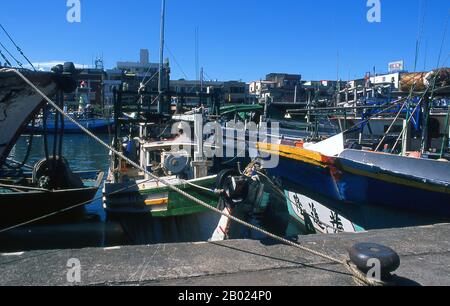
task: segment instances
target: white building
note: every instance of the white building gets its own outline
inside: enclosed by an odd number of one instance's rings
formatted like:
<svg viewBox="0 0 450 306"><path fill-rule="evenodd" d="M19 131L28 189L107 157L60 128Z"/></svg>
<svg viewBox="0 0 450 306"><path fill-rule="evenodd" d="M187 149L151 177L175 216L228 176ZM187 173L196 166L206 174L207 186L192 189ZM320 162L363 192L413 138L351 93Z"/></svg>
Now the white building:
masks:
<svg viewBox="0 0 450 306"><path fill-rule="evenodd" d="M124 72L138 75L142 75L147 73L156 73L159 69L159 63L150 63L149 52L147 49L141 49L140 52L140 61L138 62L117 62L117 69L124 71Z"/></svg>
<svg viewBox="0 0 450 306"><path fill-rule="evenodd" d="M370 81L372 85L388 85L392 84L395 89L399 89L400 85L401 75L400 71L395 73L392 73L388 74L373 76L375 77L370 77Z"/></svg>

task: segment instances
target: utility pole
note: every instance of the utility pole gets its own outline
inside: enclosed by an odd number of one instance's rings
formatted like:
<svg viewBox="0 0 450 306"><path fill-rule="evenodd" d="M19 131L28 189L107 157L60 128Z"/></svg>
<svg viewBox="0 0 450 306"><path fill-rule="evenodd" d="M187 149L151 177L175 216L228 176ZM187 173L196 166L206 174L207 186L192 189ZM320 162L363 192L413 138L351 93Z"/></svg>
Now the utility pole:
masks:
<svg viewBox="0 0 450 306"><path fill-rule="evenodd" d="M195 64L196 76L196 80L198 81L200 80L199 69L199 27L197 26L195 30Z"/></svg>

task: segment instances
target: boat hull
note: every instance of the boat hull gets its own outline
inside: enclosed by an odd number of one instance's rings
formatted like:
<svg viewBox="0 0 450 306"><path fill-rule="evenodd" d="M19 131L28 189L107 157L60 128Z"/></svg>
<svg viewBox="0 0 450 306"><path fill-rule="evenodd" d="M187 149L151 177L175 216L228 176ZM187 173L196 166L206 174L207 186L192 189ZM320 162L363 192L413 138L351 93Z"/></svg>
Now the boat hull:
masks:
<svg viewBox="0 0 450 306"><path fill-rule="evenodd" d="M109 216L113 218L123 216L129 214L135 214L148 215L157 218L162 218L191 215L210 211L210 210L190 200L162 185L156 186L152 182L140 184L133 183L125 184L107 183L104 185L104 207ZM187 184L173 184L178 188L196 198L216 208L219 199L218 195L206 190L200 189ZM193 180L191 182L196 185L210 190L215 188L216 180L216 176L212 176L203 179ZM127 188L128 191L116 192Z"/></svg>
<svg viewBox="0 0 450 306"><path fill-rule="evenodd" d="M272 176L278 178L291 182L300 186L304 189L316 194L321 194L333 200L342 200L339 190L333 175L337 171L334 164L335 162L333 158L329 158L317 153L300 148L282 145L265 145L259 144L259 150L264 153L278 156L275 157L279 160L278 166L267 169Z"/></svg>
<svg viewBox="0 0 450 306"><path fill-rule="evenodd" d="M280 161L278 167L266 169L270 176L281 183L286 196L286 202L291 216L311 232L329 233L342 231L347 232L356 232L371 229L377 229L424 225L450 221L449 209L450 199L447 187L417 182L410 178L396 176L392 171L388 179L379 173L373 165L366 165L365 173L359 166L360 173L354 170L359 163L352 162L348 159L334 158L312 154L306 150L298 148L289 148L281 146L275 149L264 151L279 155ZM372 169L371 175L367 175L368 169Z"/></svg>
<svg viewBox="0 0 450 306"><path fill-rule="evenodd" d="M450 218L450 186L448 182L450 173L450 163L429 160L408 158L387 154L349 150L336 160L339 173L335 178L342 199L349 202L381 206L387 208L392 208L404 211Z"/></svg>
<svg viewBox="0 0 450 306"><path fill-rule="evenodd" d="M44 103L43 98L13 72L6 69L0 69L0 161L0 166L2 165L23 130L34 114ZM42 73L24 72L27 77L45 94L49 96L53 95L56 91L58 86L54 79L54 75L47 73Z"/></svg>
<svg viewBox="0 0 450 306"><path fill-rule="evenodd" d="M304 190L295 185L283 182L283 187L286 198L286 204L290 215L301 227L303 232L310 233L334 234L343 232L354 233L370 230L374 230L390 228L398 228L420 226L424 226L432 224L449 222L446 217L435 217L412 212L406 212L398 209L388 208L366 204L362 205L358 204L340 201L336 201Z"/></svg>
<svg viewBox="0 0 450 306"><path fill-rule="evenodd" d="M112 131L113 126L113 122L108 120L100 119L84 119L76 121L88 130L92 132L100 133L104 133ZM84 133L79 127L79 126L66 119L64 125L64 133L71 134L80 134ZM37 124L33 127L29 124L26 132L44 133L44 129L42 124ZM49 120L47 124L47 133L52 134L55 132L55 124L53 120Z"/></svg>
<svg viewBox="0 0 450 306"><path fill-rule="evenodd" d="M349 172L345 172L340 183L340 189L343 196L347 201L359 203L365 203L373 205L379 205L387 208L392 207L402 210L430 214L445 216L450 218L450 194L443 192L435 192L414 187L413 184L409 185L403 185L384 180L373 178L368 176L355 174Z"/></svg>
<svg viewBox="0 0 450 306"><path fill-rule="evenodd" d="M74 208L57 214L49 218L46 218L33 223L42 223L65 222L77 219L83 216L84 212L84 207L89 204L94 198L98 190L103 179L103 172L95 173L95 182L91 185L84 188L69 190L59 190L46 192L42 191L18 192L0 192L0 226L4 228L30 221L62 210L67 209L79 204L84 204Z"/></svg>

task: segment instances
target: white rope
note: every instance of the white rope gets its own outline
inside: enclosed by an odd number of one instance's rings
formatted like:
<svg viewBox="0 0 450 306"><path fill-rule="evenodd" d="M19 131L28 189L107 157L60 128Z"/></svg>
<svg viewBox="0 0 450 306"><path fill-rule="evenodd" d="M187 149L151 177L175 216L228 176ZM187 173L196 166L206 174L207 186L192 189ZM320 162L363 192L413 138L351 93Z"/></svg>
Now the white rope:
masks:
<svg viewBox="0 0 450 306"><path fill-rule="evenodd" d="M188 181L185 181L184 183L193 187L197 189L201 190L214 194L218 194L218 190L217 192L214 190L206 188L207 187L200 186Z"/></svg>

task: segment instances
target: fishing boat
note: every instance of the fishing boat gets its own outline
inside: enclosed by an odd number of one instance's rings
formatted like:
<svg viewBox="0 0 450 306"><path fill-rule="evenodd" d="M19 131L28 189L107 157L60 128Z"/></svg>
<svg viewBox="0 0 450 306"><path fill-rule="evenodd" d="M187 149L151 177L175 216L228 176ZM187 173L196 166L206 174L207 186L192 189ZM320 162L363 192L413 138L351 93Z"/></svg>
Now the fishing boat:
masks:
<svg viewBox="0 0 450 306"><path fill-rule="evenodd" d="M46 103L43 97L26 83L22 78L11 69L0 69L0 131L0 194L0 226L5 227L19 224L37 219L41 220L48 214L69 217L80 216L84 206L90 203L94 197L102 181L103 173L99 171L74 172L70 169L69 162L61 156L61 139L59 149L55 147L55 151L34 165L26 165L27 160L19 162L11 159L9 155L14 146L28 124ZM72 92L75 88L75 83L69 74L61 74L20 70L23 76L39 88L41 92L48 97L61 96L61 92ZM29 141L29 152L32 144L32 137ZM65 213L57 214L65 209Z"/></svg>
<svg viewBox="0 0 450 306"><path fill-rule="evenodd" d="M336 155L326 155L317 151L312 147L306 148L289 145L272 145L260 144L260 151L279 157L279 167L266 169L271 178L279 182L284 193L291 216L311 231L324 233L355 232L373 229L388 228L431 224L450 220L450 162L405 157L389 154L347 149Z"/></svg>
<svg viewBox="0 0 450 306"><path fill-rule="evenodd" d="M82 134L83 132L79 126L80 125L86 129L95 133L106 133L112 131L114 122L113 119L94 113L94 111L91 104L86 103L87 98L80 96L79 101L78 110L69 112L68 111L67 107L64 107L64 112L77 121L79 125L75 124L67 118L64 118L64 133L71 134ZM58 133L57 125L61 124L55 121L56 113L45 110L43 110L36 120L28 124L26 132L30 133L32 132L41 134L45 133L50 134Z"/></svg>
<svg viewBox="0 0 450 306"><path fill-rule="evenodd" d="M139 162L142 168L147 169L162 179L212 206L216 206L219 198L215 191L217 175L213 170L214 160L202 157L204 142L200 137L197 142L181 133L171 139L151 141L146 141L144 135L121 145L126 155ZM169 217L182 216L209 211L204 207L200 206L192 201L187 200L181 195L172 191L158 181L136 170L125 162L117 159L112 159L111 169L104 187L104 207L110 216L129 214L144 214L154 217ZM175 121L179 118L181 126L177 133L184 129L194 128L195 135L199 135L203 129L202 121L203 115L174 116ZM141 125L141 132L145 133L145 125Z"/></svg>
<svg viewBox="0 0 450 306"><path fill-rule="evenodd" d="M113 126L113 120L111 119L89 115L82 113L70 113L69 115L74 119L82 126L88 130L95 133L106 133L112 130ZM41 134L43 133L54 134L56 129L54 118L54 113L45 119L41 118L37 119L34 123L30 123L27 127L26 132L28 133L32 132ZM82 134L83 132L78 125L76 125L71 121L66 118L64 120L64 132L68 134ZM44 119L46 121L44 124Z"/></svg>
<svg viewBox="0 0 450 306"><path fill-rule="evenodd" d="M91 203L103 181L103 173L98 171L71 172L66 160L63 163L58 166L57 170L66 172L64 181L59 180L58 185L51 188L41 188L38 181L33 176L32 172L23 173L11 172L3 172L0 181L0 209L2 213L0 216L0 226L5 227L11 226L35 220L33 223L46 222L58 222L82 218L85 206ZM49 218L43 218L50 215Z"/></svg>

